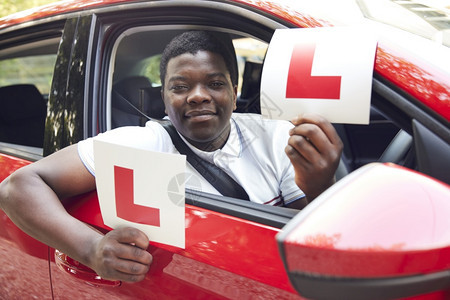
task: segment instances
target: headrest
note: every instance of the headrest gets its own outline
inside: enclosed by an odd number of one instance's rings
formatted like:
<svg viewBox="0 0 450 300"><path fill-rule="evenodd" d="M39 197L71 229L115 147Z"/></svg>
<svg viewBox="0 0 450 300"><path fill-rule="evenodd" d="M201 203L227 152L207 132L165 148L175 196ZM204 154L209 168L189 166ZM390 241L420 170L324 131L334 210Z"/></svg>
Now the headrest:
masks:
<svg viewBox="0 0 450 300"><path fill-rule="evenodd" d="M0 122L4 124L9 124L18 122L24 119L28 119L41 116L46 114L46 102L45 100L39 91L34 85L28 84L20 84L16 85L6 86L0 88Z"/></svg>
<svg viewBox="0 0 450 300"><path fill-rule="evenodd" d="M136 114L136 112L127 102L119 98L124 97L128 101L134 106L138 108L141 106L139 102L144 89L152 87L150 80L146 77L140 76L132 76L120 80L114 84L113 88L113 92L112 103L113 107L132 114ZM147 106L144 102L144 109L146 110ZM118 98L115 93L119 94Z"/></svg>
<svg viewBox="0 0 450 300"><path fill-rule="evenodd" d="M152 118L161 119L165 116L165 109L161 94L161 87L152 87L150 80L146 77L140 76L131 76L123 79L115 83L113 87L113 91L112 104L113 108L118 109L123 112L135 115L139 115L134 108L127 103L128 100L135 107L141 110L145 114ZM142 98L143 103L139 103ZM121 98L125 98L125 100Z"/></svg>
<svg viewBox="0 0 450 300"><path fill-rule="evenodd" d="M261 79L262 69L262 63L258 62L250 61L246 61L243 74L243 82L241 90L241 98L245 99L249 99L259 94L260 90Z"/></svg>
<svg viewBox="0 0 450 300"><path fill-rule="evenodd" d="M157 119L161 119L165 117L166 115L165 111L165 107L161 94L161 87L151 87L153 88L149 88L145 89L148 98L149 106L147 113L149 117Z"/></svg>
<svg viewBox="0 0 450 300"><path fill-rule="evenodd" d="M244 70L243 75L243 81L241 89L241 93L237 100L237 107L236 112L261 114L260 101L260 88L261 84L262 64L261 62L246 61Z"/></svg>

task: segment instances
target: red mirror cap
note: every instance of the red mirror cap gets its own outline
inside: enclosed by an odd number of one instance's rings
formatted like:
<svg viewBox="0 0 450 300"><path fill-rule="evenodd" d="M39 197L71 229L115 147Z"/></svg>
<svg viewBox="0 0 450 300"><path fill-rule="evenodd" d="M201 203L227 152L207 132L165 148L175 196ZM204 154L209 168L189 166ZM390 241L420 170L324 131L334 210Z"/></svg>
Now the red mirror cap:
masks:
<svg viewBox="0 0 450 300"><path fill-rule="evenodd" d="M323 276L354 278L381 278L431 273L450 270L450 186L410 170L391 164L381 164L377 163L365 166L342 179L316 199L283 228L277 238L288 272L293 272Z"/></svg>

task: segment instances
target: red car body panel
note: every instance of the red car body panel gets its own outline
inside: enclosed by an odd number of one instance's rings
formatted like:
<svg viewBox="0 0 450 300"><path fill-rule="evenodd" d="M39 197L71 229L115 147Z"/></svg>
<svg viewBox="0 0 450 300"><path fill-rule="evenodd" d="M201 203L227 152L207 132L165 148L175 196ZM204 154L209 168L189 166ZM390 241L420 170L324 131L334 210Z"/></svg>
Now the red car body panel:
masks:
<svg viewBox="0 0 450 300"><path fill-rule="evenodd" d="M445 74L436 68L425 64L418 59L406 54L402 54L390 49L390 46L379 43L377 51L375 66L375 71L433 110L438 113L446 120L450 122L450 79L449 74Z"/></svg>
<svg viewBox="0 0 450 300"><path fill-rule="evenodd" d="M0 298L3 299L52 299L52 293L49 269L49 262L48 257L49 251L48 247L25 234L12 223L3 211L0 210L0 221L2 225L0 229L0 266L1 270L0 275ZM9 298L8 295L14 295L14 297Z"/></svg>
<svg viewBox="0 0 450 300"><path fill-rule="evenodd" d="M0 162L2 163L2 167L0 170L0 180L3 180L16 170L26 165L30 164L30 162L19 158L8 155L2 154L0 158Z"/></svg>
<svg viewBox="0 0 450 300"><path fill-rule="evenodd" d="M28 236L15 225L1 209L0 212L0 267L2 271L0 273L0 298L6 295L13 295L18 299L27 299L31 298L42 299L51 299L52 297L50 281L49 264L48 258L49 254L49 247ZM15 157L0 154L0 162L2 166L0 170L0 181L19 168L29 164L29 162Z"/></svg>
<svg viewBox="0 0 450 300"><path fill-rule="evenodd" d="M140 1L126 0L99 0L101 1L83 0L81 1L76 0L70 1L58 2L17 13L4 18L0 19L0 29L30 21L34 21L42 18L84 10L116 4L125 3L138 2ZM281 5L275 1L257 0L229 0L228 3L239 3L247 7L252 7L258 10L269 13L280 19L287 21L301 27L313 27L330 25L332 24L323 20L318 20L310 16L302 14L288 9L288 7Z"/></svg>

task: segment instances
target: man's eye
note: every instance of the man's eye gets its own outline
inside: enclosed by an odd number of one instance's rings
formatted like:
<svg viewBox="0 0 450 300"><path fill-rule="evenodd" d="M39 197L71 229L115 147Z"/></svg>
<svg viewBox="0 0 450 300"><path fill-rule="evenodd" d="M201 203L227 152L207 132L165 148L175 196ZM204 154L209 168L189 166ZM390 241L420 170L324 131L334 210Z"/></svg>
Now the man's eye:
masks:
<svg viewBox="0 0 450 300"><path fill-rule="evenodd" d="M210 85L211 87L215 88L219 88L225 85L224 84L224 83L220 81L213 81L215 82L211 82Z"/></svg>
<svg viewBox="0 0 450 300"><path fill-rule="evenodd" d="M177 91L181 91L187 89L187 86L185 85L173 85L168 89L170 90Z"/></svg>

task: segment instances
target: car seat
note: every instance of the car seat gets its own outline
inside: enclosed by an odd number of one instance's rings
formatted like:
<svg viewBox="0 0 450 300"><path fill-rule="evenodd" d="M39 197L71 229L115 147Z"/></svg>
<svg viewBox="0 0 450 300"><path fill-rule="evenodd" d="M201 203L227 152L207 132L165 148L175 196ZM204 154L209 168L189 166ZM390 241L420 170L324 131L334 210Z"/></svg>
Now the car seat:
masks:
<svg viewBox="0 0 450 300"><path fill-rule="evenodd" d="M47 115L47 106L46 101L35 85L30 84L19 84L2 87L0 89L0 142L10 143L36 147L43 147L46 113Z"/></svg>
<svg viewBox="0 0 450 300"><path fill-rule="evenodd" d="M243 74L243 81L241 90L241 94L237 100L237 108L236 112L254 113L261 114L260 101L260 91L261 81L262 67L262 63L258 62L250 61L246 61Z"/></svg>
<svg viewBox="0 0 450 300"><path fill-rule="evenodd" d="M144 126L147 121L152 118L163 118L165 114L164 111L164 104L160 93L161 87L153 87L149 79L143 76L132 76L120 80L113 85L112 94L112 128L115 128L123 126Z"/></svg>

